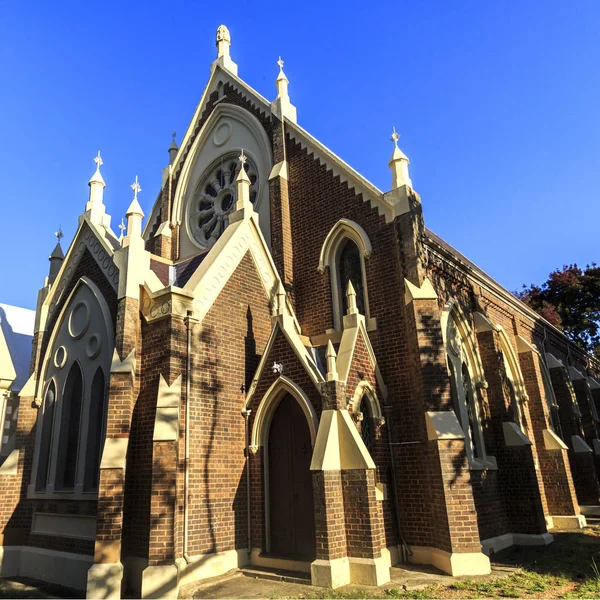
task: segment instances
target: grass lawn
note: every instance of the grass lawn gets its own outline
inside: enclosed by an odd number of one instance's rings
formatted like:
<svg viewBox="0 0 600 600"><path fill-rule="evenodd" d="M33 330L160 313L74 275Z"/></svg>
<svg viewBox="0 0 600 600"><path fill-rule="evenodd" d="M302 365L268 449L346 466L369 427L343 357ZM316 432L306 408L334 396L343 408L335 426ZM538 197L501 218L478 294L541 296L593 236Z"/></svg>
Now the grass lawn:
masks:
<svg viewBox="0 0 600 600"><path fill-rule="evenodd" d="M517 567L516 571L505 577L479 577L475 580L460 579L449 585L433 585L417 591L406 591L396 588L389 588L375 594L372 589L328 590L324 593L306 594L303 598L429 598L433 599L474 598L600 598L600 525L593 525L580 532L552 532L556 541L548 547L529 547L511 548L493 557L493 564Z"/></svg>

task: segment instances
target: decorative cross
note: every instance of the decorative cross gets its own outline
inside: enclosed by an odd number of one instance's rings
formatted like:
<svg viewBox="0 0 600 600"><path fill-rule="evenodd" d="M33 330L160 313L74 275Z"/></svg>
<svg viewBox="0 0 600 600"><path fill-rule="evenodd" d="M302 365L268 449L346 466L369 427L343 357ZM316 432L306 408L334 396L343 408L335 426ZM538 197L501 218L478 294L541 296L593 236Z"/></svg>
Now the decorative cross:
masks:
<svg viewBox="0 0 600 600"><path fill-rule="evenodd" d="M131 187L134 192L134 200L137 200L137 194L142 191L138 181L138 177L136 174L136 178L135 181L131 186Z"/></svg>
<svg viewBox="0 0 600 600"><path fill-rule="evenodd" d="M121 233L121 237L123 237L124 233L124 231L126 228L125 224L124 223L124 219L122 218L121 222L118 226L119 229Z"/></svg>
<svg viewBox="0 0 600 600"><path fill-rule="evenodd" d="M247 161L247 158L242 148L241 153L238 159L241 164L242 167L244 167Z"/></svg>
<svg viewBox="0 0 600 600"><path fill-rule="evenodd" d="M283 68L284 62L281 57L280 55L277 62L277 63L281 71Z"/></svg>
<svg viewBox="0 0 600 600"><path fill-rule="evenodd" d="M100 166L103 165L103 161L100 154L100 151L98 151L98 153L96 157L94 158L94 162L95 162L97 166L97 170L99 170Z"/></svg>
<svg viewBox="0 0 600 600"><path fill-rule="evenodd" d="M173 142L175 142L176 134L176 133L174 130L172 133L172 138Z"/></svg>
<svg viewBox="0 0 600 600"><path fill-rule="evenodd" d="M395 127L393 127L393 132L391 136L390 141L392 141L394 142L396 147L398 147L397 142L400 137L400 134L397 133Z"/></svg>
<svg viewBox="0 0 600 600"><path fill-rule="evenodd" d="M59 227L58 231L56 231L54 235L57 237L58 241L59 244L61 240L64 236L60 224Z"/></svg>

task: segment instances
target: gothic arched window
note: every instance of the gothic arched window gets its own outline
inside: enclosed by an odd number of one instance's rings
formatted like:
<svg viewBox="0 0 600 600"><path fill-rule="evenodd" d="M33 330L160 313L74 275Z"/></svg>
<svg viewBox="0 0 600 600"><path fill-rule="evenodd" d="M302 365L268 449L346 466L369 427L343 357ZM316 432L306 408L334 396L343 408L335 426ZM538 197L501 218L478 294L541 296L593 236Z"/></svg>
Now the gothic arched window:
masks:
<svg viewBox="0 0 600 600"><path fill-rule="evenodd" d="M340 254L338 268L340 282L342 301L343 314L346 314L348 307L348 301L346 293L348 286L348 282L351 281L356 293L356 302L359 312L364 315L365 311L364 286L363 281L362 263L358 247L352 240L347 239Z"/></svg>
<svg viewBox="0 0 600 600"><path fill-rule="evenodd" d="M444 332L446 348L448 371L450 378L450 387L454 411L465 436L465 444L467 456L472 468L476 468L479 463L488 467L493 466L493 458L486 455L478 396L473 381L472 372L479 373L479 378L482 378L479 359L476 348L472 339L471 331L457 306L450 302L451 308L447 309L446 323Z"/></svg>
<svg viewBox="0 0 600 600"><path fill-rule="evenodd" d="M75 499L87 494L95 494L98 488L100 463L105 431L107 399L107 380L114 346L112 323L109 309L98 288L86 278L82 278L75 287L61 312L51 336L42 371L46 386L46 391L38 419L32 478L30 492L34 496L50 497L54 492L67 493Z"/></svg>
<svg viewBox="0 0 600 600"><path fill-rule="evenodd" d="M55 382L51 381L47 389L41 409L42 412L41 425L40 458L38 465L35 487L36 490L43 490L46 486L48 478L48 471L53 424L55 408L56 392Z"/></svg>
<svg viewBox="0 0 600 600"><path fill-rule="evenodd" d="M362 439L368 451L372 456L374 438L373 423L373 416L369 402L367 398L363 396L360 406L360 410L362 414L362 418L360 430Z"/></svg>
<svg viewBox="0 0 600 600"><path fill-rule="evenodd" d="M501 353L506 375L506 382L509 393L511 409L513 413L514 422L518 425L523 432L526 433L526 423L523 417L520 402L526 397L525 388L525 384L521 372L518 360L516 356L513 348L504 330L500 327L498 328Z"/></svg>
<svg viewBox="0 0 600 600"><path fill-rule="evenodd" d="M462 380L463 394L466 402L467 410L468 427L469 435L472 445L474 457L479 457L481 450L480 445L477 441L477 430L479 426L477 414L476 401L470 376L467 365L463 362L462 367Z"/></svg>
<svg viewBox="0 0 600 600"><path fill-rule="evenodd" d="M334 329L339 332L343 327L343 319L348 309L347 288L350 280L356 293L356 302L358 311L365 317L367 329L372 330L376 328L376 321L370 315L365 263L372 253L372 247L366 232L356 223L347 219L340 219L327 235L321 250L318 269L323 274L328 268L330 278Z"/></svg>
<svg viewBox="0 0 600 600"><path fill-rule="evenodd" d="M80 428L83 384L83 376L78 363L74 362L70 369L62 396L61 407L60 437L58 449L55 486L57 490L73 489L75 482Z"/></svg>
<svg viewBox="0 0 600 600"><path fill-rule="evenodd" d="M106 392L105 377L101 368L98 368L95 375L92 383L90 403L86 460L84 476L84 491L96 489L98 485L99 469L101 454L101 439L106 410Z"/></svg>

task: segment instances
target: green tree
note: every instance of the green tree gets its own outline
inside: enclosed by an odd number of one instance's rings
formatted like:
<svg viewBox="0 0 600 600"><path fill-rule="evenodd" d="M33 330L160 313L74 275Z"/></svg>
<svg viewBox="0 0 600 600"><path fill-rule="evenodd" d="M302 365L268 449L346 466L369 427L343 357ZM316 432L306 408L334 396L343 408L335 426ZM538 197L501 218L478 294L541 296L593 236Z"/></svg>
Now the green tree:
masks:
<svg viewBox="0 0 600 600"><path fill-rule="evenodd" d="M567 265L552 272L546 281L540 286L533 284L528 287L524 285L523 290L515 294L547 320L561 330L581 348L600 357L600 267L593 263L582 270L577 264Z"/></svg>

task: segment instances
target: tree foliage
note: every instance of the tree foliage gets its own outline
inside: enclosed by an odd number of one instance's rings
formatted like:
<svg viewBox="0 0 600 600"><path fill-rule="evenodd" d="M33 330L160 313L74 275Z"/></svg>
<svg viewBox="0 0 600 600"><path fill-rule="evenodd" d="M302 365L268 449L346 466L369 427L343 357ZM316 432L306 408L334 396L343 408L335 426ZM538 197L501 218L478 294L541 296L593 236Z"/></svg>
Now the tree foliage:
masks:
<svg viewBox="0 0 600 600"><path fill-rule="evenodd" d="M540 286L533 284L528 287L524 285L523 290L515 294L522 300L552 324L561 330L581 348L600 357L600 267L593 263L582 270L577 264L567 265L552 272L546 281Z"/></svg>

